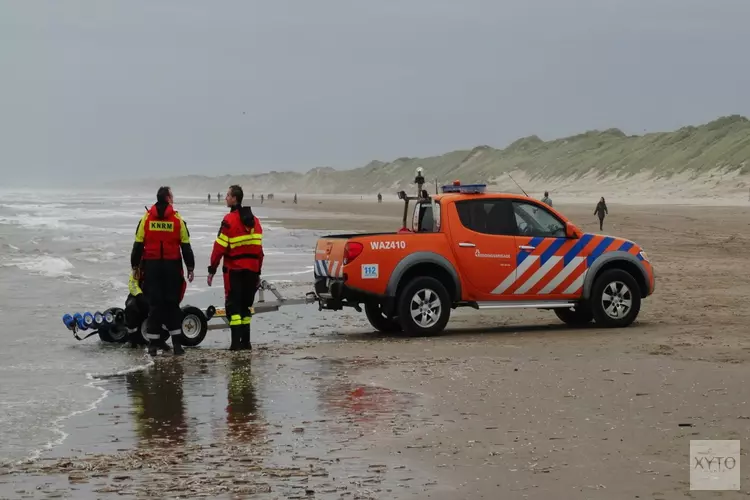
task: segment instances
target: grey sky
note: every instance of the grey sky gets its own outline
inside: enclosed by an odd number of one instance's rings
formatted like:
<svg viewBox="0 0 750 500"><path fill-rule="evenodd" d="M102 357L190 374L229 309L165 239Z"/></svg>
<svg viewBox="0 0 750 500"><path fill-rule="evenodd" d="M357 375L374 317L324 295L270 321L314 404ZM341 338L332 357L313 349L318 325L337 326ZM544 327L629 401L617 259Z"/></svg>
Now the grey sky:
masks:
<svg viewBox="0 0 750 500"><path fill-rule="evenodd" d="M97 176L108 178L186 173L221 174L309 168L317 166L356 167L374 159L386 161L402 156L427 156L482 144L500 147L534 132L546 140L595 128L619 127L629 133L669 129L710 120L724 114L750 114L747 21L750 17L750 0L358 0L117 1L58 1L0 0L0 165L4 185Z"/></svg>

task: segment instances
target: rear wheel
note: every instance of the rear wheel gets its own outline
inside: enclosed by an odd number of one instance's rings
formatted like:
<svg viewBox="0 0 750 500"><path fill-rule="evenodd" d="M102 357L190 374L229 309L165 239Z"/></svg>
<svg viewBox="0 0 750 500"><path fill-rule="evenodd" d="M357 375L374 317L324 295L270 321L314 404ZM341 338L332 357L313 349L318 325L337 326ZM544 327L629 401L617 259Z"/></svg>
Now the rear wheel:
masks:
<svg viewBox="0 0 750 500"><path fill-rule="evenodd" d="M401 326L395 318L386 316L383 310L383 305L378 302L367 302L365 305L365 312L368 320L375 329L381 332L388 333L392 333L401 331Z"/></svg>
<svg viewBox="0 0 750 500"><path fill-rule="evenodd" d="M593 319L593 313L590 307L582 304L570 309L556 308L554 311L558 318L565 323L571 326L582 326L590 323Z"/></svg>
<svg viewBox="0 0 750 500"><path fill-rule="evenodd" d="M406 284L400 292L397 301L398 318L404 333L411 335L433 335L443 331L449 319L451 305L449 295L444 285L433 277L417 277Z"/></svg>
<svg viewBox="0 0 750 500"><path fill-rule="evenodd" d="M199 308L192 306L187 306L182 308L183 315L182 326L182 332L179 336L180 338L179 342L184 346L191 347L197 346L205 339L208 329L207 319L204 313Z"/></svg>
<svg viewBox="0 0 750 500"><path fill-rule="evenodd" d="M597 324L611 328L628 326L635 320L639 313L641 302L640 290L636 281L629 272L619 269L608 269L595 279L590 300L594 318Z"/></svg>

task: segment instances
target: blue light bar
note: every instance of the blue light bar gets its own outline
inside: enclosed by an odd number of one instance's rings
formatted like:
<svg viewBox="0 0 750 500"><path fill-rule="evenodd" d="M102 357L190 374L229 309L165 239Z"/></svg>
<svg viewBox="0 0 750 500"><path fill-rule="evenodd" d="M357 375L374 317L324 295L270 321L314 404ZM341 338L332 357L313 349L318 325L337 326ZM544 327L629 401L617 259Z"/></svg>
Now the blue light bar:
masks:
<svg viewBox="0 0 750 500"><path fill-rule="evenodd" d="M451 193L474 194L480 194L485 193L486 189L486 184L470 184L466 185L446 185L442 186L442 193Z"/></svg>

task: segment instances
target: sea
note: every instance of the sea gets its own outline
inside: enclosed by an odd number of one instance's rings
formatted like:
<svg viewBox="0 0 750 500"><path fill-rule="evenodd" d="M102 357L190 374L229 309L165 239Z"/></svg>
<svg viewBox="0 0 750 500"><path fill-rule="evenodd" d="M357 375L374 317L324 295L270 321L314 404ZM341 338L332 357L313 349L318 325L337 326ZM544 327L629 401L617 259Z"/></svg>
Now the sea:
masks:
<svg viewBox="0 0 750 500"><path fill-rule="evenodd" d="M119 344L103 344L96 336L79 342L64 326L61 318L66 313L102 311L110 307L123 307L128 291L129 257L137 224L145 210L154 200L153 193L123 194L83 191L28 191L0 189L0 398L0 464L16 463L36 458L66 441L65 422L72 417L93 410L107 397L105 376L143 369L153 362L143 349L131 349ZM265 259L262 277L275 283L287 297L305 290L313 277L314 243L323 232L286 229L279 224L281 210L259 206L253 210L263 223ZM224 296L221 275L217 275L211 288L206 283L208 261L220 222L227 209L224 203L177 195L174 205L187 222L196 259L195 281L189 284L183 303L202 307L223 305ZM305 337L307 333L281 328L265 331L261 342L294 342ZM199 348L226 349L230 333L220 330L210 332Z"/></svg>

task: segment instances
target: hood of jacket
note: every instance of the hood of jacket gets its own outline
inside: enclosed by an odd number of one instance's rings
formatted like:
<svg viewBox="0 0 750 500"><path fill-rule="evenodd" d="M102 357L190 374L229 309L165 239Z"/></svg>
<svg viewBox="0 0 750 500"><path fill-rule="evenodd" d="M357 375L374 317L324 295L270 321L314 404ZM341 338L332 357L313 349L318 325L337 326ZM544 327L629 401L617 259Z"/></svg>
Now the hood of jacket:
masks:
<svg viewBox="0 0 750 500"><path fill-rule="evenodd" d="M232 212L237 211L239 212L240 219L243 224L244 225L249 228L253 228L255 224L255 218L253 213L251 207L247 206L236 206L231 209Z"/></svg>
<svg viewBox="0 0 750 500"><path fill-rule="evenodd" d="M149 211L151 216L160 219L164 219L174 214L175 212L171 204L167 203L158 202L153 205Z"/></svg>

